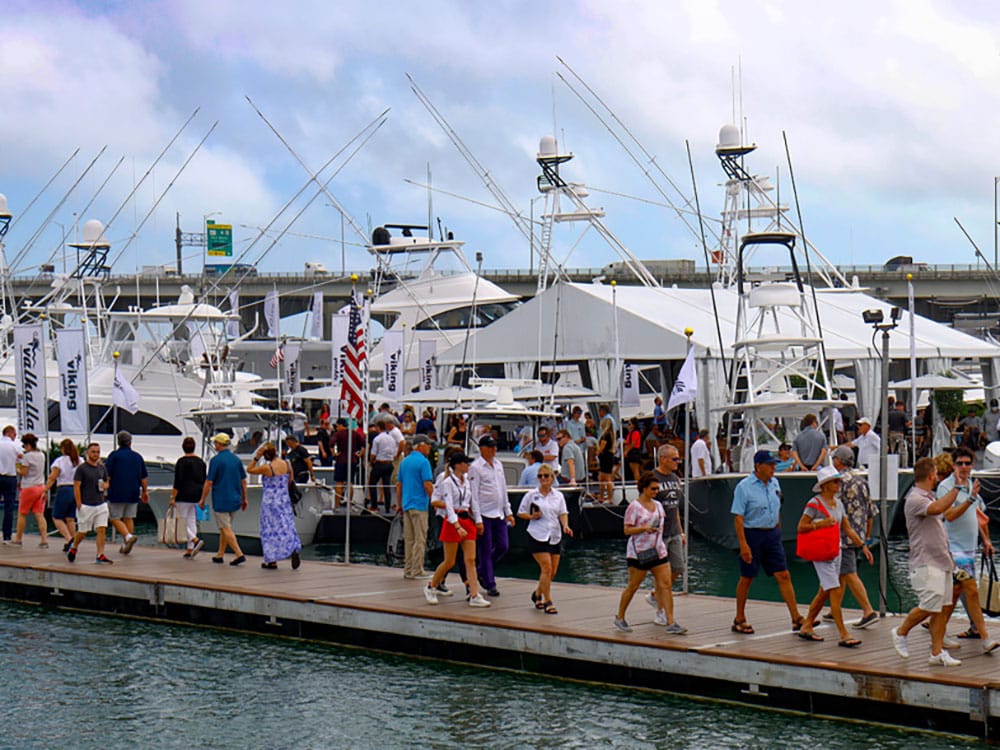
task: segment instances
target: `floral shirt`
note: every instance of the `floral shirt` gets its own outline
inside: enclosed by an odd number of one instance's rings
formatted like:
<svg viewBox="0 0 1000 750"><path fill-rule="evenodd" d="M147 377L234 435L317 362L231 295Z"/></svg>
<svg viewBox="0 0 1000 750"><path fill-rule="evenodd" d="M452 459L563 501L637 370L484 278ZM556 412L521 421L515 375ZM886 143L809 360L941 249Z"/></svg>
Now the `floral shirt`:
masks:
<svg viewBox="0 0 1000 750"><path fill-rule="evenodd" d="M624 517L624 524L629 526L642 527L651 525L656 517L659 516L659 524L657 529L652 532L645 532L629 536L627 544L627 558L637 559L641 551L656 547L660 559L667 557L668 551L661 532L664 522L664 512L660 502L654 501L654 511L647 510L637 498L631 502L627 508Z"/></svg>
<svg viewBox="0 0 1000 750"><path fill-rule="evenodd" d="M846 469L841 472L842 486L838 498L843 505L851 528L864 540L867 536L868 520L878 515L878 509L871 497L867 481L856 470ZM846 534L842 532L842 547L856 548Z"/></svg>

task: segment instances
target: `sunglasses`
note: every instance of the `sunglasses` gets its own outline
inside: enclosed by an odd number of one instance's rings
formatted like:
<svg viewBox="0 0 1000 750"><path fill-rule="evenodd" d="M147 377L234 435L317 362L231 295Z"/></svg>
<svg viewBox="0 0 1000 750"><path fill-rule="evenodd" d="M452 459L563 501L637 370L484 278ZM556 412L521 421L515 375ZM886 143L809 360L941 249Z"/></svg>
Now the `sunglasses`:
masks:
<svg viewBox="0 0 1000 750"><path fill-rule="evenodd" d="M956 466L972 466L973 462L966 460L962 460L964 461L955 461L954 464Z"/></svg>
<svg viewBox="0 0 1000 750"><path fill-rule="evenodd" d="M541 473L537 475L539 479L553 479L555 475L551 474L541 474Z"/></svg>

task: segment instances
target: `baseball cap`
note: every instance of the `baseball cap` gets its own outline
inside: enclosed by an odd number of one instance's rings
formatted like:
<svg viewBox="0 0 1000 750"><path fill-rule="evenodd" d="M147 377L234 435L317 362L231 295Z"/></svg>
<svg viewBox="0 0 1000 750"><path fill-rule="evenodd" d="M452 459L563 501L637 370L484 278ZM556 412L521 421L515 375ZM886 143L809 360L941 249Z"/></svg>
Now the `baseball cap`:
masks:
<svg viewBox="0 0 1000 750"><path fill-rule="evenodd" d="M846 445L841 445L834 450L832 458L839 460L848 465L854 466L855 460L854 453L852 449Z"/></svg>
<svg viewBox="0 0 1000 750"><path fill-rule="evenodd" d="M491 435L485 435L479 440L478 445L481 447L496 447L497 443L496 439Z"/></svg>
<svg viewBox="0 0 1000 750"><path fill-rule="evenodd" d="M774 465L778 463L778 461L769 450L759 450L754 454L754 458L753 460L755 465L760 464L769 464Z"/></svg>
<svg viewBox="0 0 1000 750"><path fill-rule="evenodd" d="M411 442L413 446L426 445L433 445L432 441L425 435L421 434L417 434L411 438Z"/></svg>
<svg viewBox="0 0 1000 750"><path fill-rule="evenodd" d="M866 424L870 426L871 426L871 422L868 418L864 417L862 417L855 422L858 424Z"/></svg>
<svg viewBox="0 0 1000 750"><path fill-rule="evenodd" d="M472 461L468 456L461 452L454 453L456 454L451 455L448 461L449 466L453 467L461 463L469 463Z"/></svg>
<svg viewBox="0 0 1000 750"><path fill-rule="evenodd" d="M218 433L212 437L212 442L215 443L228 446L230 444L231 440L229 435L225 433Z"/></svg>

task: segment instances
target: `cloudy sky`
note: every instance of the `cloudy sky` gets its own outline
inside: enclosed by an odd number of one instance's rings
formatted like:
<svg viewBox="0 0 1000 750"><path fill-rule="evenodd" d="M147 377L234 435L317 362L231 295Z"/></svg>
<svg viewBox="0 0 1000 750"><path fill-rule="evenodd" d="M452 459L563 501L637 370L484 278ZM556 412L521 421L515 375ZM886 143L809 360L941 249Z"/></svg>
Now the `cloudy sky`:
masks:
<svg viewBox="0 0 1000 750"><path fill-rule="evenodd" d="M560 56L598 93L687 197L692 194L685 143L689 141L703 212L717 218L722 208L721 171L713 152L720 126L742 113L748 139L760 146L748 164L753 171L777 176L782 202L793 201L782 135L786 133L807 235L827 257L840 264L878 263L902 253L930 263L974 263L973 250L952 220L957 216L992 259L995 176L1000 175L1000 135L996 115L1000 84L1000 12L993 3L920 0L839 3L835 12L806 3L693 0L468 3L427 0L421 3L198 0L166 2L63 2L6 0L0 44L4 102L0 108L0 186L16 219L7 237L7 257L23 272L59 253L62 233L72 231L76 214L112 222L107 236L122 253L115 268L126 274L141 265L172 262L175 215L185 231L199 231L205 214L234 225L237 252L249 247L266 224L291 229L260 261L262 269L293 272L312 259L340 271L342 217L310 187L276 220L280 209L306 185L307 175L245 101L250 96L309 166L322 165L389 107L388 121L347 161L329 187L364 232L381 223L425 223L428 192L405 181L425 182L429 164L435 188L434 214L473 250L484 252L484 268L529 266L529 245L504 214L448 194L495 204L478 177L409 89L410 74L517 208L528 214L538 171L534 158L540 136L556 131L562 148L577 155L563 173L592 187L590 203L607 209L607 225L641 258L702 258L701 246L602 124L560 78ZM554 237L554 254L568 266L599 266L616 259L609 246L564 226ZM349 270L372 266L348 224L343 265ZM28 211L28 204L77 148L79 153ZM151 171L152 162L197 107L199 112ZM273 242L258 239L246 259L263 255ZM734 70L741 70L741 105L734 106ZM178 177L178 172L216 120L218 125ZM104 145L104 156L70 189ZM128 194L149 170L133 199Z"/></svg>

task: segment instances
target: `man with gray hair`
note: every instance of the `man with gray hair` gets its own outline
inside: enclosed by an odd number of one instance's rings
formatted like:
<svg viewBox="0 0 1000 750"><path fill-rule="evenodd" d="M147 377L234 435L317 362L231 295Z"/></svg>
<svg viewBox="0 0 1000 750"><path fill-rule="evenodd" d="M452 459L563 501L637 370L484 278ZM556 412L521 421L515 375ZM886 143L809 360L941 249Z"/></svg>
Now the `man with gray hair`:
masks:
<svg viewBox="0 0 1000 750"><path fill-rule="evenodd" d="M109 514L111 525L124 537L119 552L128 555L138 539L133 530L139 502L148 503L148 473L143 457L132 449L132 435L123 429L117 435L118 449L110 453L105 462L108 478L107 498L109 505Z"/></svg>
<svg viewBox="0 0 1000 750"><path fill-rule="evenodd" d="M673 445L668 444L658 447L658 466L652 470L660 486L656 499L662 505L664 512L662 534L667 548L672 578L672 583L682 577L686 564L686 538L683 532L679 510L683 495L682 481L677 472L680 456L678 449ZM654 621L658 625L667 625L666 611L658 608ZM653 590L647 594L647 601L651 606L659 607Z"/></svg>
<svg viewBox="0 0 1000 750"><path fill-rule="evenodd" d="M874 519L878 514L877 506L871 497L866 479L854 468L855 459L853 450L845 444L834 449L832 456L833 465L841 475L841 487L839 498L844 508L849 525L862 540L870 539ZM867 544L861 547L854 545L848 536L842 532L842 546L841 565L839 575L842 586L846 586L862 608L862 617L851 626L864 629L878 620L878 614L874 611L864 585L857 572L857 562L862 554L871 565L874 561ZM826 614L823 619L832 619L832 615Z"/></svg>

